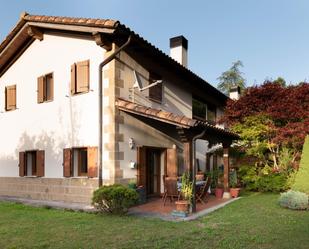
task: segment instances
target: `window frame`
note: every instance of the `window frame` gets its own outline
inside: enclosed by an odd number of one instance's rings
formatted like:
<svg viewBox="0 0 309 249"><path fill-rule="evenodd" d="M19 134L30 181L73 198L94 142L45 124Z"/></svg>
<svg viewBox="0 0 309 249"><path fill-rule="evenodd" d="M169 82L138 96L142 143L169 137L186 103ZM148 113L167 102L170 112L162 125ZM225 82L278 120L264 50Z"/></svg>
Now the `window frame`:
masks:
<svg viewBox="0 0 309 249"><path fill-rule="evenodd" d="M39 101L36 101L40 104L48 102L52 102L54 99L54 72L51 72L40 76L37 78L38 82L38 86L37 93L38 94L37 99ZM43 84L42 88L43 92L43 97L41 102L39 99L40 91L39 82L40 78L43 78ZM49 87L50 91L49 95L47 85L48 81L51 86ZM47 80L50 75L51 77L51 81L49 81Z"/></svg>
<svg viewBox="0 0 309 249"><path fill-rule="evenodd" d="M148 91L148 99L150 99L150 100L161 104L162 102L163 104L163 91L164 87L163 86L163 82L161 83L149 88ZM149 85L159 80L162 80L162 77L159 75L153 72L150 72L149 75ZM160 92L160 97L156 97L156 95L159 90Z"/></svg>
<svg viewBox="0 0 309 249"><path fill-rule="evenodd" d="M199 120L210 122L215 124L217 120L217 107L213 104L211 104L206 101L201 100L201 99L194 96L192 98L192 117ZM204 117L202 117L198 115L194 114L194 106L193 102L196 101L203 105L204 105L205 110L205 114ZM209 118L209 113L211 109L214 114L214 120L210 119Z"/></svg>

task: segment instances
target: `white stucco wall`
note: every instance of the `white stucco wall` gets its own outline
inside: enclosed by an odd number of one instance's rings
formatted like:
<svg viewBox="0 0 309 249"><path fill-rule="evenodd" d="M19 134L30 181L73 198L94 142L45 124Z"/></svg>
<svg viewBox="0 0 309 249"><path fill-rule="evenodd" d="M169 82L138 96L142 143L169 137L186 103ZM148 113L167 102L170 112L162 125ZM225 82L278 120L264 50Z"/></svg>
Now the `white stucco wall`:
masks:
<svg viewBox="0 0 309 249"><path fill-rule="evenodd" d="M77 146L98 146L98 94L97 90L98 64L103 60L104 50L96 45L94 41L80 38L64 37L52 34L45 34L43 42L36 40L9 69L0 79L0 122L1 126L0 133L0 176L18 176L18 152L36 149L45 150L45 177L57 178L63 176L63 148ZM90 92L70 97L70 66L75 62L90 59ZM54 100L50 102L37 104L37 77L50 72L54 74ZM17 110L5 112L5 86L17 84Z"/></svg>

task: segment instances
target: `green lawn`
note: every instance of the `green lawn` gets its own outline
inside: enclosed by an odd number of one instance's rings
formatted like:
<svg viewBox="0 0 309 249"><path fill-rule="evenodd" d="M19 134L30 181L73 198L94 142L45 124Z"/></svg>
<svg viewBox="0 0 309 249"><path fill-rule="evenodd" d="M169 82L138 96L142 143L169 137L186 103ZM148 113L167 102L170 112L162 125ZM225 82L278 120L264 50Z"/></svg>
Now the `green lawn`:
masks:
<svg viewBox="0 0 309 249"><path fill-rule="evenodd" d="M281 248L309 248L309 211L293 211L280 208L277 204L278 195L270 194L252 194L221 209L207 216L192 222L167 222L155 219L145 219L133 217L126 217L106 216L76 212L54 210L41 208L35 208L18 204L0 202L0 248L113 248L234 248Z"/></svg>

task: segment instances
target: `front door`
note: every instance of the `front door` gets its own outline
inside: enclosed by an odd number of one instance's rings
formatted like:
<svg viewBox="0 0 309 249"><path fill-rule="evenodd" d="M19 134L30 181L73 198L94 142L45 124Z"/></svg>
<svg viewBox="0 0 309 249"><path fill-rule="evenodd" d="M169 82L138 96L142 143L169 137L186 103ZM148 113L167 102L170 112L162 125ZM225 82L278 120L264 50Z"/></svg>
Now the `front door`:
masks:
<svg viewBox="0 0 309 249"><path fill-rule="evenodd" d="M159 196L160 194L160 180L161 172L160 168L161 164L161 150L156 148L147 148L146 151L146 193L148 197L155 196Z"/></svg>

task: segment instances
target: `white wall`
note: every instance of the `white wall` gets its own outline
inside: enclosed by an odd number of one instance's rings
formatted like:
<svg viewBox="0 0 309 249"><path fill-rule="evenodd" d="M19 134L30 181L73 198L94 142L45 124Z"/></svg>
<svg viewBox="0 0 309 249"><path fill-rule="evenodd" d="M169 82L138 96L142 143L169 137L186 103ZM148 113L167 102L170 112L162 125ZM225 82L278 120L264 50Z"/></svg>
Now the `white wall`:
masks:
<svg viewBox="0 0 309 249"><path fill-rule="evenodd" d="M0 176L18 176L18 152L35 149L45 150L45 177L63 177L63 148L75 146L98 146L98 94L97 90L98 64L103 60L104 50L96 45L94 41L78 38L63 37L51 34L45 34L43 42L36 40L9 69L0 79L0 136L1 140L0 147ZM72 63L90 59L90 92L76 96L70 97L70 67ZM37 103L37 77L50 72L54 72L54 101L40 104ZM17 84L17 110L5 112L5 86Z"/></svg>

